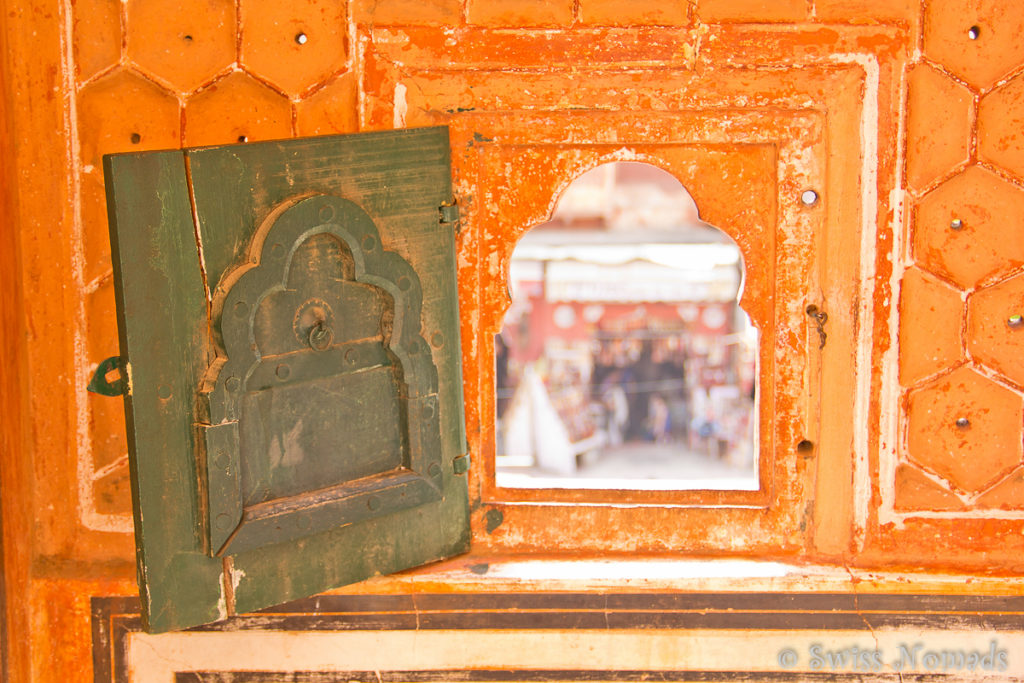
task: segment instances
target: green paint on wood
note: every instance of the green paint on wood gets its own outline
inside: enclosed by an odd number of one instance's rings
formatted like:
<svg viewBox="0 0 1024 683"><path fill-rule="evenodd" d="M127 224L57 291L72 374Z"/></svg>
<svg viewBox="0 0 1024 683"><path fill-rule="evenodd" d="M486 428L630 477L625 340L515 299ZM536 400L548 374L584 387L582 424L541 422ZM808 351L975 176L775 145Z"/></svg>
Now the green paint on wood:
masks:
<svg viewBox="0 0 1024 683"><path fill-rule="evenodd" d="M194 234L182 154L171 152L106 157L105 166L122 364L128 369L129 389L125 401L140 590L146 627L156 632L222 618L224 608L219 608L222 561L205 555L197 528L201 513L197 486L193 409L196 389L206 366L206 304Z"/></svg>
<svg viewBox="0 0 1024 683"><path fill-rule="evenodd" d="M107 158L108 198L116 257L122 354L131 366L132 393L127 400L141 581L150 630L180 628L213 620L225 609L248 611L466 551L469 542L466 480L455 475L451 464L465 451L454 242L451 226L441 224L439 208L452 200L447 129L421 129ZM218 555L231 556L233 591L223 591ZM172 397L144 404L139 401L159 389ZM188 179L199 225L192 224Z"/></svg>

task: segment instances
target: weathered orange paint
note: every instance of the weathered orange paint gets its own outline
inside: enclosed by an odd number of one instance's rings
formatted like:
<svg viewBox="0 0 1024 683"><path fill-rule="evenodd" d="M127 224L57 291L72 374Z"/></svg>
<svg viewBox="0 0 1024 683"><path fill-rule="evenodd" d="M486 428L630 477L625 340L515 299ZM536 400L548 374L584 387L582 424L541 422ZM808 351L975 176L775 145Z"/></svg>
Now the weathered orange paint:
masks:
<svg viewBox="0 0 1024 683"><path fill-rule="evenodd" d="M21 243L23 237L13 221L19 214L17 184L16 141L11 113L14 104L11 72L5 65L0 71L0 214L8 227L0 230L0 353L3 359L3 369L0 373L0 525L0 542L2 549L0 556L0 644L0 675L11 681L13 673L30 671L30 649L25 639L15 638L14 634L28 632L31 609L28 601L18 598L28 593L34 548L32 542L33 515L29 496L12 494L31 490L31 430L25 398L28 387L27 343L24 328L24 285ZM6 12L0 14L0 39L7 43L11 23Z"/></svg>
<svg viewBox="0 0 1024 683"><path fill-rule="evenodd" d="M894 507L899 510L916 510L924 508L932 510L964 510L967 506L963 501L927 475L918 467L908 464L902 464L897 467L895 478L895 500Z"/></svg>
<svg viewBox="0 0 1024 683"><path fill-rule="evenodd" d="M787 22L799 22L806 18L808 7L807 3L800 0L785 0L778 2L762 0L701 0L697 5L698 14L703 21L709 22L730 21L743 22L764 21Z"/></svg>
<svg viewBox="0 0 1024 683"><path fill-rule="evenodd" d="M292 109L287 99L263 83L242 72L233 72L200 91L186 103L184 115L184 141L187 146L200 146L218 144L228 144L290 137L292 130Z"/></svg>
<svg viewBox="0 0 1024 683"><path fill-rule="evenodd" d="M988 89L1019 66L1024 58L1024 48L1019 39L1024 27L1024 8L1015 3L1006 3L999 0L932 0L927 4L924 16L923 47L926 55L975 88Z"/></svg>
<svg viewBox="0 0 1024 683"><path fill-rule="evenodd" d="M978 154L981 159L991 162L1011 172L1018 178L1024 175L1024 136L1021 132L1021 126L1024 121L1024 78L1018 76L982 97L978 109Z"/></svg>
<svg viewBox="0 0 1024 683"><path fill-rule="evenodd" d="M908 421L908 454L913 461L930 469L952 484L955 489L967 494L974 494L995 484L1021 463L1022 453L1021 441L1017 432L1024 404L1018 394L988 379L972 369L961 367L942 377L917 388L909 394Z"/></svg>
<svg viewBox="0 0 1024 683"><path fill-rule="evenodd" d="M75 73L77 78L84 81L117 64L121 55L123 29L121 20L122 6L120 0L79 0L72 5L73 31L82 38L74 43Z"/></svg>
<svg viewBox="0 0 1024 683"><path fill-rule="evenodd" d="M240 4L241 37L240 60L243 67L260 75L292 97L298 97L330 79L345 69L348 55L348 38L345 17L346 3L338 0L308 0L283 4L270 0L243 0Z"/></svg>
<svg viewBox="0 0 1024 683"><path fill-rule="evenodd" d="M1024 191L1015 183L981 166L970 166L922 197L916 206L913 231L913 257L921 267L949 281L960 289L966 291L1001 280L1024 266L1024 243L1007 238L1024 228Z"/></svg>
<svg viewBox="0 0 1024 683"><path fill-rule="evenodd" d="M125 4L125 23L124 42L127 59L139 69L179 92L188 93L194 91L227 69L237 57L237 12L233 0L186 0L169 9L158 0L131 0ZM85 40L84 36L74 42L79 43Z"/></svg>
<svg viewBox="0 0 1024 683"><path fill-rule="evenodd" d="M814 6L816 19L827 22L852 23L869 23L891 21L915 22L919 18L921 11L921 3L915 0L816 0Z"/></svg>
<svg viewBox="0 0 1024 683"><path fill-rule="evenodd" d="M1022 571L1022 507L1020 334L1005 323L1022 305L1022 195L1021 76L1003 82L1024 64L1019 38L1024 16L1015 4L992 0L640 1L360 0L285 4L199 0L168 6L151 0L3 0L6 55L2 71L0 219L0 345L5 361L0 387L0 430L4 552L11 680L90 681L89 596L131 594L134 574L121 406L82 392L89 370L116 350L104 199L97 164L104 153L444 123L452 129L453 175L464 214L458 257L475 550L473 557L351 588L355 592L538 590L538 583L472 575L472 563L564 558L729 556L833 564L835 575L771 584L771 588L855 588L843 566L908 572L871 584L880 591L954 590L921 570L967 574L962 592L1013 592L998 576ZM549 215L561 191L581 172L615 157L648 161L675 174L696 199L702 217L735 237L744 251L748 276L744 305L762 328L762 492L605 493L501 491L493 484L493 338L508 304L504 283L514 241ZM812 302L829 311L828 344L821 352L803 309ZM819 206L802 208L794 199L809 186L821 194ZM946 418L965 412L981 428L964 433ZM580 581L575 588L625 591L625 584ZM669 581L651 590L687 590Z"/></svg>
<svg viewBox="0 0 1024 683"><path fill-rule="evenodd" d="M333 82L295 104L295 125L297 135L302 136L353 133L359 131L358 118L358 84L352 72L347 72Z"/></svg>
<svg viewBox="0 0 1024 683"><path fill-rule="evenodd" d="M443 25L452 26L460 24L464 17L464 0L354 0L349 4L354 22L361 24L388 25Z"/></svg>
<svg viewBox="0 0 1024 683"><path fill-rule="evenodd" d="M967 332L967 347L975 359L1018 387L1024 387L1024 365L1021 361L1021 349L1024 344L1024 322L1020 318L1024 313L1024 276L1018 274L981 291L974 293L968 298Z"/></svg>
<svg viewBox="0 0 1024 683"><path fill-rule="evenodd" d="M963 304L959 291L917 267L911 267L905 273L901 288L900 318L901 322L899 343L901 348L913 348L916 352L900 354L900 378L902 383L908 386L937 373L950 368L962 361L964 341L961 326Z"/></svg>
<svg viewBox="0 0 1024 683"><path fill-rule="evenodd" d="M954 168L968 160L971 135L970 121L973 104L973 96L968 89L931 65L923 63L912 66L908 73L907 162L907 183L916 189L923 190Z"/></svg>
<svg viewBox="0 0 1024 683"><path fill-rule="evenodd" d="M466 15L468 23L497 27L546 27L566 25L572 23L574 16L573 0L466 0Z"/></svg>
<svg viewBox="0 0 1024 683"><path fill-rule="evenodd" d="M625 26L643 25L684 26L689 25L692 19L693 9L691 0L671 0L660 3L639 3L628 0L580 0L577 20L582 24Z"/></svg>

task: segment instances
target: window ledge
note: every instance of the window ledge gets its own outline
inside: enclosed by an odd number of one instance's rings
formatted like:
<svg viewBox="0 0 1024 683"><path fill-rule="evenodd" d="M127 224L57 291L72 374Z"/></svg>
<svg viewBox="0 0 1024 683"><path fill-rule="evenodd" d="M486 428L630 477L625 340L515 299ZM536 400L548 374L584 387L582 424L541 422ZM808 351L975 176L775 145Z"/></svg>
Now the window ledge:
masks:
<svg viewBox="0 0 1024 683"><path fill-rule="evenodd" d="M469 555L392 575L378 577L330 592L338 594L379 594L441 592L680 592L845 592L1019 595L1024 587L1024 576L988 576L917 571L887 572L817 565L799 565L780 562L739 559L676 559L654 558L608 559L523 556Z"/></svg>

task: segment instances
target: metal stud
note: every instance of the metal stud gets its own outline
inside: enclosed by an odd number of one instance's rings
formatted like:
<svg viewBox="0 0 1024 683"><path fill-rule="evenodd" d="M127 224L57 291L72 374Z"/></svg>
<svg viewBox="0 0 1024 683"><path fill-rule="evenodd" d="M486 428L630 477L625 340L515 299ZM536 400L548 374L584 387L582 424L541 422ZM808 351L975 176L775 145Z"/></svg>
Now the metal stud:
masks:
<svg viewBox="0 0 1024 683"><path fill-rule="evenodd" d="M961 230L963 226L962 220L958 218L950 220L950 228L954 230Z"/></svg>
<svg viewBox="0 0 1024 683"><path fill-rule="evenodd" d="M970 426L970 422L968 418L964 417L957 418L955 423L957 427L961 429L965 429Z"/></svg>
<svg viewBox="0 0 1024 683"><path fill-rule="evenodd" d="M980 26L975 25L968 28L968 38L971 40L977 40L980 36Z"/></svg>
<svg viewBox="0 0 1024 683"><path fill-rule="evenodd" d="M1015 314L1010 316L1007 320L1007 325L1012 328L1019 328L1024 327L1024 317L1020 314Z"/></svg>
<svg viewBox="0 0 1024 683"><path fill-rule="evenodd" d="M817 192L811 189L803 191L800 198L802 203L806 206L813 206L818 202L819 196Z"/></svg>
<svg viewBox="0 0 1024 683"><path fill-rule="evenodd" d="M295 41L298 45L302 45L306 44L308 40L308 36L303 32L301 32L295 35Z"/></svg>

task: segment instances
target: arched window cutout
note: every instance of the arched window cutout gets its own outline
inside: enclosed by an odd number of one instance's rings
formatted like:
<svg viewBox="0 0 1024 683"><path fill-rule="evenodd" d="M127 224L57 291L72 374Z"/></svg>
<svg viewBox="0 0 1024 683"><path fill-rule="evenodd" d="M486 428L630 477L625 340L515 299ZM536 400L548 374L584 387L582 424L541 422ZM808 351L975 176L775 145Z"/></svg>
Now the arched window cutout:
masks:
<svg viewBox="0 0 1024 683"><path fill-rule="evenodd" d="M651 164L613 161L582 174L564 191L550 221L533 228L517 245L510 263L511 304L496 342L497 432L496 485L507 488L674 490L700 489L757 490L757 332L738 304L744 269L739 248L725 233L700 221L695 203L677 179Z"/></svg>

